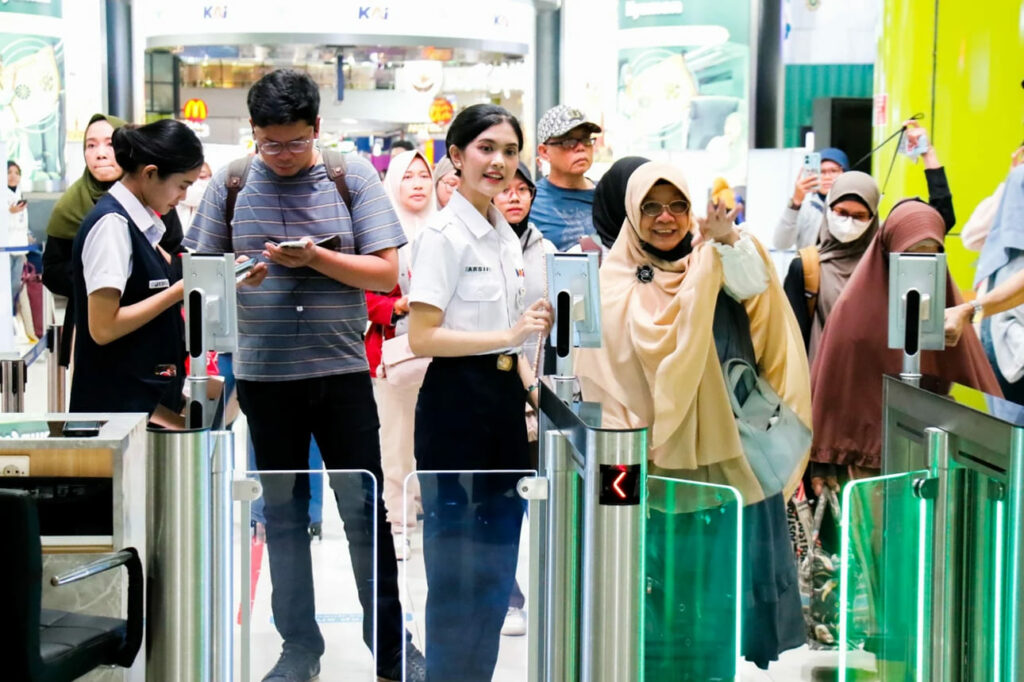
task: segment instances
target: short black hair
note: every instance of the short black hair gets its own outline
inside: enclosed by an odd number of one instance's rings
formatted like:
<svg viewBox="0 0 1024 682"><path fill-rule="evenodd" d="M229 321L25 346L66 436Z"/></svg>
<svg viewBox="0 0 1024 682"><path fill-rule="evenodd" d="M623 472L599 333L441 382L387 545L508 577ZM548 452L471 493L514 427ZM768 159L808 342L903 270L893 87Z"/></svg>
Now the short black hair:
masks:
<svg viewBox="0 0 1024 682"><path fill-rule="evenodd" d="M201 167L204 161L203 148L199 139L189 127L179 121L171 119L162 119L143 126L129 124L113 130L112 141L116 160L127 175L147 165L157 166L158 177L165 178L172 174L185 172Z"/></svg>
<svg viewBox="0 0 1024 682"><path fill-rule="evenodd" d="M415 151L415 145L411 141L403 139L399 139L392 142L391 147L393 149L398 148L409 151Z"/></svg>
<svg viewBox="0 0 1024 682"><path fill-rule="evenodd" d="M463 150L484 131L493 126L505 122L509 123L516 134L520 150L523 146L523 135L521 127L517 119L509 111L502 107L490 104L477 104L469 107L460 112L451 123L445 140L446 150L454 146Z"/></svg>
<svg viewBox="0 0 1024 682"><path fill-rule="evenodd" d="M21 168L19 164L13 160L7 160L7 162L6 166L8 171L13 167L19 168L18 169L19 173L21 172Z"/></svg>
<svg viewBox="0 0 1024 682"><path fill-rule="evenodd" d="M318 86L308 74L290 69L280 69L265 75L250 88L247 97L247 105L252 122L255 126L286 125L301 121L314 126L318 117L320 98Z"/></svg>

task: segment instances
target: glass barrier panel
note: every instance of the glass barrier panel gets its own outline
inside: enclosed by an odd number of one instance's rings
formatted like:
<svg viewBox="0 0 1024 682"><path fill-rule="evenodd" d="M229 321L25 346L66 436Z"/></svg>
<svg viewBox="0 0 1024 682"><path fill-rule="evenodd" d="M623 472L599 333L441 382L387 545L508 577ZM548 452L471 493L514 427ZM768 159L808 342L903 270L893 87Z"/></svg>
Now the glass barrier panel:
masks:
<svg viewBox="0 0 1024 682"><path fill-rule="evenodd" d="M525 593L529 585L529 527L525 515L527 505L516 489L521 478L535 476L534 470L509 471L420 471L407 477L404 488L407 509L422 509L422 518L414 524L406 523L404 536L395 542L408 544L408 558L401 562L402 600L405 610L406 624L412 634L412 644L426 654L426 668L432 680L492 680L496 682L516 682L528 680L527 641L536 633L526 632Z"/></svg>
<svg viewBox="0 0 1024 682"><path fill-rule="evenodd" d="M255 501L235 504L235 631L234 646L236 682L260 681L275 665L286 642L319 656L320 679L340 679L375 682L378 672L400 667L403 629L397 578L397 567L376 479L367 471L300 471L246 472L245 476L258 480L263 490Z"/></svg>
<svg viewBox="0 0 1024 682"><path fill-rule="evenodd" d="M963 470L963 498L964 548L965 552L962 608L956 610L963 616L965 678L975 682L997 682L1003 678L1000 672L1002 665L1002 639L1006 631L1003 627L1005 609L1003 601L1006 570L1004 566L1007 537L1005 518L1005 486L977 471Z"/></svg>
<svg viewBox="0 0 1024 682"><path fill-rule="evenodd" d="M918 679L923 669L925 650L928 643L924 628L927 600L925 576L930 526L927 502L915 493L915 482L928 476L926 470L851 481L843 490L839 597L840 681L864 679L863 674L871 669L877 682L904 682Z"/></svg>
<svg viewBox="0 0 1024 682"><path fill-rule="evenodd" d="M716 681L737 679L741 625L740 601L743 558L743 503L738 491L731 487L653 476L649 476L646 504L644 636L644 681L649 682Z"/></svg>

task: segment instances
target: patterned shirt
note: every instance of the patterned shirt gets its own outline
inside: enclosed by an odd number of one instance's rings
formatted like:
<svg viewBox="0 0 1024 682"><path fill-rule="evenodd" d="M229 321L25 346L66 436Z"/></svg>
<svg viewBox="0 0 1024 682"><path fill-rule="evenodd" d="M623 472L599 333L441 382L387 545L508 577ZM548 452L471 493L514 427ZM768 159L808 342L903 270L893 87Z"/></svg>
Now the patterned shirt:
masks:
<svg viewBox="0 0 1024 682"><path fill-rule="evenodd" d="M317 242L337 234L342 254L370 254L406 243L405 235L374 168L360 157L348 155L346 179L352 198L352 217L321 162L290 177L276 176L257 155L236 201L229 244L224 219L226 167L214 176L201 202L184 245L201 253L233 252L262 260L263 243L295 240L308 236ZM364 292L307 268L291 268L267 262L270 272L259 287L241 287L238 291L239 348L233 359L236 378L255 381L285 381L369 370L362 338L368 320Z"/></svg>

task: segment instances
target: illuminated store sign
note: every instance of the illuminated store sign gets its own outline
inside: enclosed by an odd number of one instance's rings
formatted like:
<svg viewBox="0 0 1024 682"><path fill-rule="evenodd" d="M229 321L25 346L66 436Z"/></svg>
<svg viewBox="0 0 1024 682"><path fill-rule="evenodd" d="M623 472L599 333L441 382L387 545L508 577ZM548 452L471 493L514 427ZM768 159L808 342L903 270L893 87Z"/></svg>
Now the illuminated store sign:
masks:
<svg viewBox="0 0 1024 682"><path fill-rule="evenodd" d="M212 3L207 0L177 0L172 2L148 2L133 7L148 48L184 45L216 45L220 34L224 35L223 44L243 44L260 40L262 35L274 36L269 42L278 44L284 35L294 36L292 42L329 43L332 33L349 44L361 40L360 32L366 32L367 44L378 44L381 36L392 36L407 40L411 37L422 37L424 44L451 47L445 41L501 44L499 50L523 55L532 41L536 14L531 4L509 0L499 4L474 0L447 0L443 4L419 0L390 0L385 3L368 3L364 0L252 0ZM327 34L324 27L333 27Z"/></svg>
<svg viewBox="0 0 1024 682"><path fill-rule="evenodd" d="M194 98L187 101L183 108L183 116L186 120L198 123L206 120L207 116L207 105L203 99Z"/></svg>

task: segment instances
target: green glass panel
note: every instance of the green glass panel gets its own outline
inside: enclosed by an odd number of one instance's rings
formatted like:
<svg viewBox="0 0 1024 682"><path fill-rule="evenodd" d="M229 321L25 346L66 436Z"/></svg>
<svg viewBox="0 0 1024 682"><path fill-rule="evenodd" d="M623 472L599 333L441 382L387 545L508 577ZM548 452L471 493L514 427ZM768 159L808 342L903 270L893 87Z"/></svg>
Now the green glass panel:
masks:
<svg viewBox="0 0 1024 682"><path fill-rule="evenodd" d="M741 550L742 498L734 488L660 477L649 476L646 507L644 635L644 681L649 682L717 681L736 679L739 654L740 614L739 609Z"/></svg>
<svg viewBox="0 0 1024 682"><path fill-rule="evenodd" d="M919 498L914 491L915 482L927 476L927 472L920 471L853 481L843 491L840 591L840 681L870 679L880 682L904 682L920 679L927 641L922 635L927 597L924 590L929 527L926 501ZM875 675L865 676L864 669L875 668Z"/></svg>

